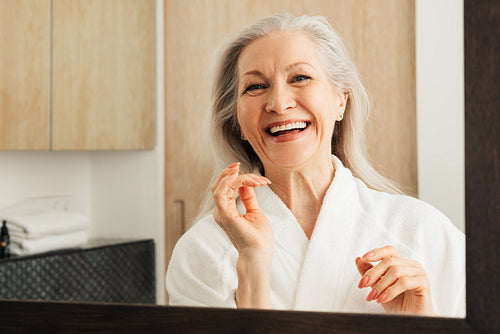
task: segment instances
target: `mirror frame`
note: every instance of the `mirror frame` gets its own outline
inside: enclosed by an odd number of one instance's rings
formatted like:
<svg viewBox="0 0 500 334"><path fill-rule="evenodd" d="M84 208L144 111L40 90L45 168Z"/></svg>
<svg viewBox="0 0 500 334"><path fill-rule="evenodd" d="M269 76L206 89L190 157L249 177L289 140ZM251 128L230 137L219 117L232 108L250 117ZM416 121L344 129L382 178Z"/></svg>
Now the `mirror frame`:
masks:
<svg viewBox="0 0 500 334"><path fill-rule="evenodd" d="M500 177L499 156L500 76L499 59L500 39L498 25L500 18L500 2L493 0L464 0L465 117L465 161L466 207L467 315L466 319L412 317L377 315L330 313L283 311L240 310L205 308L171 307L116 304L87 304L66 302L0 301L0 328L12 331L55 332L147 332L204 333L266 332L287 333L305 332L340 333L391 333L395 332L414 333L500 333L500 236L499 201Z"/></svg>

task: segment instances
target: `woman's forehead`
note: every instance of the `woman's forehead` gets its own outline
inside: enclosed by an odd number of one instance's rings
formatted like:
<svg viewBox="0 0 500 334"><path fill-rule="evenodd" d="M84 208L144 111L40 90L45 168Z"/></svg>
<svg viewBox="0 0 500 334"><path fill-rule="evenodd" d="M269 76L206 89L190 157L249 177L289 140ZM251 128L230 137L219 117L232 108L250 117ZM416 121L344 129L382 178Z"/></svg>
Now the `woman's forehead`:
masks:
<svg viewBox="0 0 500 334"><path fill-rule="evenodd" d="M294 64L308 64L313 67L318 64L318 58L316 52L316 46L313 40L309 36L302 32L294 31L276 31L268 34L253 41L244 48L239 57L238 62L238 72L242 75L248 72L265 70L270 67L284 69Z"/></svg>

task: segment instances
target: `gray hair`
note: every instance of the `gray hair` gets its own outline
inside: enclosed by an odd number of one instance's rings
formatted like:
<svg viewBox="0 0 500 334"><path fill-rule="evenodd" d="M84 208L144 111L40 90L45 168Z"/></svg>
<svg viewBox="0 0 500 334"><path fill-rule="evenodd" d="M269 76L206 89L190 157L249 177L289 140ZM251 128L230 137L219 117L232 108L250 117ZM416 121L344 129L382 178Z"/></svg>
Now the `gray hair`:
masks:
<svg viewBox="0 0 500 334"><path fill-rule="evenodd" d="M214 180L224 168L235 160L241 162L241 172L251 172L257 169L263 174L264 172L262 163L248 142L242 140L237 118L238 59L243 49L254 40L275 31L296 31L305 33L317 45L323 69L334 86L341 91L347 93L348 97L343 120L336 123L332 140L332 151L353 174L362 180L371 188L392 193L402 193L396 185L378 173L368 161L365 145L364 130L370 110L369 98L360 80L356 67L349 57L341 38L324 17L306 15L295 17L289 14L277 14L262 19L248 26L227 43L223 50L216 69L212 95L213 101L211 119L212 138L216 157L215 161Z"/></svg>

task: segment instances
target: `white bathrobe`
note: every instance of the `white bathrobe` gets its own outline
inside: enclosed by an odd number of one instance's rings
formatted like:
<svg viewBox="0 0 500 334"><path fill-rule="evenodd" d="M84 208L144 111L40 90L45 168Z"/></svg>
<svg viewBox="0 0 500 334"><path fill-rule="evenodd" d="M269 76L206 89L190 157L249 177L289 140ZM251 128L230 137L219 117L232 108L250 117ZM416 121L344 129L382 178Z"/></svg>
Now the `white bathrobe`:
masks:
<svg viewBox="0 0 500 334"><path fill-rule="evenodd" d="M441 212L421 201L407 196L393 195L369 189L334 157L335 177L326 194L310 241L291 212L269 186L255 188L259 204L271 222L275 240L275 247L271 271L271 301L273 309L365 313L384 313L382 306L374 301L369 302L365 300L371 288L361 289L357 287L361 277L355 264L355 259L370 250L387 245L393 245L403 256L421 263L429 276L434 309L442 316L465 317L465 237ZM214 220L212 216L206 216L181 237L175 247L167 273L166 284L171 305L223 307L236 308L235 293L238 285L236 267L238 253L225 233ZM244 213L244 207L239 203L239 211Z"/></svg>

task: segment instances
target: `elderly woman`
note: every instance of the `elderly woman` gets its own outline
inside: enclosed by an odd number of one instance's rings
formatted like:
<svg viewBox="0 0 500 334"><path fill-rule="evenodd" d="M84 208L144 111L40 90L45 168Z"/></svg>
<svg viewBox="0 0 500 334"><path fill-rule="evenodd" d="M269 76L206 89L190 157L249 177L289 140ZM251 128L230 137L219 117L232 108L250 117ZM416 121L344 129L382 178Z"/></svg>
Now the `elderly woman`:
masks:
<svg viewBox="0 0 500 334"><path fill-rule="evenodd" d="M398 194L397 188L377 173L367 161L363 143L363 128L369 108L365 91L339 37L323 18L283 14L265 18L246 28L230 42L222 55L215 80L212 120L214 140L219 152L216 161L225 163L226 169L216 169L208 206L214 209L193 226L176 244L168 270L166 282L171 305L282 309L347 312L392 313L419 315L463 316L465 311L464 237L444 215L422 201Z"/></svg>

